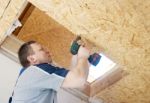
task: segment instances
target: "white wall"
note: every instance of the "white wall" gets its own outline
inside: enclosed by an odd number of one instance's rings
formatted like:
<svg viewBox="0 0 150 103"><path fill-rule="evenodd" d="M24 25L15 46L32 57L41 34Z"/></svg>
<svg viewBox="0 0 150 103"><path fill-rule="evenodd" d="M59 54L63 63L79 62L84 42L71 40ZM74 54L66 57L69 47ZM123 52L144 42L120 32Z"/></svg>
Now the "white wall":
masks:
<svg viewBox="0 0 150 103"><path fill-rule="evenodd" d="M8 103L8 99L11 95L15 84L17 78L21 67L19 64L14 61L10 59L6 56L4 55L0 52L0 103Z"/></svg>

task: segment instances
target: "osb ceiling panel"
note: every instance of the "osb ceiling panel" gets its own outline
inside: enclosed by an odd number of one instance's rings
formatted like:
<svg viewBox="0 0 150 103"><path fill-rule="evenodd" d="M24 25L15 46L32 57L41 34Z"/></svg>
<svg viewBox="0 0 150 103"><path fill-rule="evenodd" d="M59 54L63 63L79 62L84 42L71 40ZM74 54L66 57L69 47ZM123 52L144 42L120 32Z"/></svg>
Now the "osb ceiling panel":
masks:
<svg viewBox="0 0 150 103"><path fill-rule="evenodd" d="M62 66L69 67L71 55L69 51L69 48L71 44L71 41L73 38L74 37L72 33L62 26L42 12L39 9L35 8L22 28L17 37L20 39L24 40L22 41L35 40L41 43L47 47L52 54L53 59L59 64Z"/></svg>
<svg viewBox="0 0 150 103"><path fill-rule="evenodd" d="M26 2L26 0L0 0L0 43L2 43L8 34L6 33L8 29L10 29L11 26L14 21L20 13L20 12L24 6Z"/></svg>

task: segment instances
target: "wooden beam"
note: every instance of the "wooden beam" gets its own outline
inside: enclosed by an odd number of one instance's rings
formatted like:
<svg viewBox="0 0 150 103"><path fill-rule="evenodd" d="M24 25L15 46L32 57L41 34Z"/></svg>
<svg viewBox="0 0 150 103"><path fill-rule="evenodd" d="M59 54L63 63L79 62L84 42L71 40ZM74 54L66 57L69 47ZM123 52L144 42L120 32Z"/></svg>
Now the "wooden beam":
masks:
<svg viewBox="0 0 150 103"><path fill-rule="evenodd" d="M118 65L117 65L111 70L113 71L111 71L105 75L94 82L90 85L90 95L91 97L95 95L104 89L115 83L121 79L123 77L127 75L127 73L122 69L124 68Z"/></svg>
<svg viewBox="0 0 150 103"><path fill-rule="evenodd" d="M20 46L22 45L23 41L20 40L15 37L16 36L10 35L12 36L7 36L3 43L1 45L1 49L6 52L4 53L10 57L9 55L13 56L16 62L17 61L18 63L18 57L17 53Z"/></svg>
<svg viewBox="0 0 150 103"><path fill-rule="evenodd" d="M35 7L35 5L34 7L31 3L27 3L26 7L24 9L20 15L18 19L21 23L22 25L22 26L17 28L13 33L16 37L20 31L27 20L31 14Z"/></svg>

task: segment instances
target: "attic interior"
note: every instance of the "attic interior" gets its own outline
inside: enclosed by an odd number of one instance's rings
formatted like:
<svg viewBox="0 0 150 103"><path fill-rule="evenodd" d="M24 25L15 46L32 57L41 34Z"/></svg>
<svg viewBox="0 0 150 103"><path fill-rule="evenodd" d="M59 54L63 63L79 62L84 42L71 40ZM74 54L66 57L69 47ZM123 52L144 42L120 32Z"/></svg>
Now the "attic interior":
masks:
<svg viewBox="0 0 150 103"><path fill-rule="evenodd" d="M113 81L112 79L105 80L106 82L102 82L95 85L90 85L92 94L89 94L89 84L83 91L87 94L104 101L104 103L150 103L150 89L149 87L150 83L150 70L149 72L150 64L150 39L149 30L150 18L149 14L150 8L150 2L147 0L135 1L137 0L130 1L124 0L120 1L116 1L105 0L107 1L99 0L101 1L96 0L90 1L91 0L86 0L86 2L77 1L73 1L63 2L58 0L51 2L52 1L43 2L39 0L35 1L34 0L30 0L31 4L28 5L26 10L21 15L19 19L23 25L21 28L16 29L13 33L18 39L25 41L31 40L35 40L47 46L54 55L54 60L59 64L68 68L71 55L69 54L69 50L70 44L76 34L81 34L82 37L88 40L88 44L95 51L99 50L109 55L112 60L124 67L119 69L125 70L129 75L123 76L122 71L117 74L117 79ZM32 6L33 3L36 7ZM50 8L48 4L52 6ZM110 82L110 84L106 84ZM66 6L66 8L63 7Z"/></svg>
<svg viewBox="0 0 150 103"><path fill-rule="evenodd" d="M33 40L37 41L47 47L50 52L52 53L53 59L54 61L62 67L69 69L69 67L71 63L71 59L70 46L73 39L75 39L76 35L72 33L72 32L68 30L53 19L37 8L30 3L28 3L26 7L23 11L19 18L18 18L22 25L22 26L16 29L12 34L17 38L20 40L25 42L26 41ZM99 65L102 67L96 66L98 68L94 68L94 66L91 66L90 71L89 77L87 81L87 85L85 87L82 91L84 93L89 96L93 96L96 93L114 83L119 80L123 76L121 68L115 66L114 64L109 64L107 63L113 63L108 60L107 59L104 54L101 54L102 57L100 61L101 64ZM87 40L84 40L84 38L82 38L85 42L86 44L92 52L103 53L102 48L99 47L95 45ZM100 89L94 89L95 86L99 88ZM104 74L106 75L106 73L110 76L104 76ZM110 71L109 69L108 65L110 65ZM100 78L104 77L103 78L105 78L105 80ZM99 85L103 83L103 86ZM110 78L115 78L111 80ZM111 65L114 65L114 66L111 67ZM114 76L114 75L118 75L119 76ZM111 73L114 72L116 73ZM101 75L102 77L99 76ZM107 82L110 81L112 82ZM107 69L108 67L108 71Z"/></svg>

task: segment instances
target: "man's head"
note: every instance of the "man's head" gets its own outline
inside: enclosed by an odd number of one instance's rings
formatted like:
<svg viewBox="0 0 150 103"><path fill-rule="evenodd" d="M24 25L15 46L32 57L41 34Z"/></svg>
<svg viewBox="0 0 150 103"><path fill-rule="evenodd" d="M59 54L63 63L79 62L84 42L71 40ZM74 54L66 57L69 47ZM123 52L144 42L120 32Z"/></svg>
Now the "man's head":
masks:
<svg viewBox="0 0 150 103"><path fill-rule="evenodd" d="M20 48L18 52L18 56L21 64L22 64L23 67L29 67L27 66L43 63L51 63L52 61L51 56L49 52L46 48L42 47L43 46L35 41L30 41L25 43L24 43Z"/></svg>

